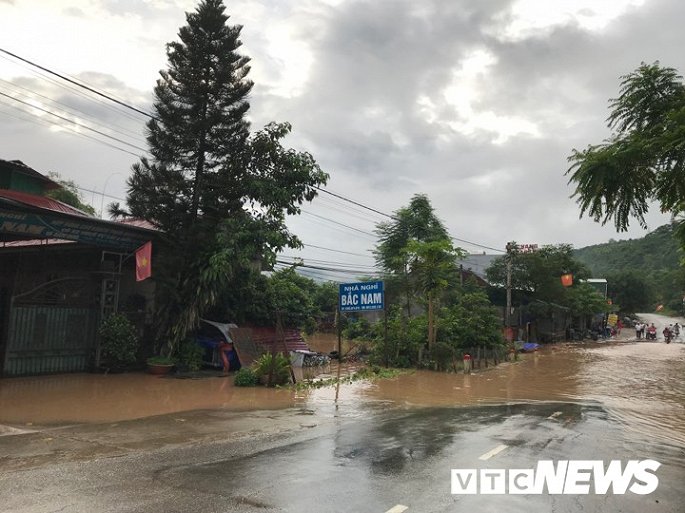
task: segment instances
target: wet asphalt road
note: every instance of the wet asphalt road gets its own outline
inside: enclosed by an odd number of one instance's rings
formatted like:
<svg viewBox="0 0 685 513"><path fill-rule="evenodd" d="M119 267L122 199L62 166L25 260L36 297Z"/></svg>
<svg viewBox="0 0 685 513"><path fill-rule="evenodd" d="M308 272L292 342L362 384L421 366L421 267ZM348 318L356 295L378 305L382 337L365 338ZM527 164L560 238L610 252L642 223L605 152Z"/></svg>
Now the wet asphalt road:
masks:
<svg viewBox="0 0 685 513"><path fill-rule="evenodd" d="M539 403L475 407L402 409L380 404L349 410L329 411L327 415L299 410L287 412L295 429L233 441L229 439L136 452L121 456L52 465L6 473L0 469L0 511L23 513L44 512L346 512L384 513L399 505L408 506L407 512L571 512L682 513L685 500L685 447L677 443L638 437L598 404ZM657 472L659 487L650 495L497 495L451 495L450 470L454 468L533 468L539 460L562 460L566 459L609 460L654 459L663 464ZM501 451L487 459L481 459L496 448Z"/></svg>

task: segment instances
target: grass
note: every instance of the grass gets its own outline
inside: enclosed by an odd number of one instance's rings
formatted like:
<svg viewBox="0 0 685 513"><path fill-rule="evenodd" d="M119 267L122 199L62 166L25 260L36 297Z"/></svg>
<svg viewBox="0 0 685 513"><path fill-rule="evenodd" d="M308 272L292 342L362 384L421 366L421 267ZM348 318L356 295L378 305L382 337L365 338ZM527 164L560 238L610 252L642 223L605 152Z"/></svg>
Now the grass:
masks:
<svg viewBox="0 0 685 513"><path fill-rule="evenodd" d="M318 380L317 379L301 381L290 387L296 390L316 389L334 386L338 384L350 384L356 381L366 380L367 381L373 381L381 379L392 379L402 374L408 373L413 371L406 369L384 368L376 366L364 367L349 375L344 376Z"/></svg>

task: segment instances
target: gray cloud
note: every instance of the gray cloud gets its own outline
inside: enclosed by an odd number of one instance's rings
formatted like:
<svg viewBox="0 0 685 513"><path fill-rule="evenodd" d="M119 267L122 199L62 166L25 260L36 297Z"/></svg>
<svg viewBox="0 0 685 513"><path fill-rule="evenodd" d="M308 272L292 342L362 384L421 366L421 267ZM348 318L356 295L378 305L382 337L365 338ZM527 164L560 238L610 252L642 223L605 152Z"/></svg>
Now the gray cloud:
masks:
<svg viewBox="0 0 685 513"><path fill-rule="evenodd" d="M370 203L379 202L393 210L406 203L414 192L428 192L448 225L469 240L505 241L517 237L540 243L570 241L579 246L616 237L610 227L602 227L587 220L580 221L565 175L570 149L598 142L608 134L604 124L608 99L618 91L619 76L634 69L643 60L674 64L683 42L678 20L682 20L685 8L677 1L655 0L616 19L601 31L592 32L570 23L520 41L506 43L492 35L492 27L511 17L510 2L424 2L421 15L412 10L415 2L346 2L328 15L323 32L310 40L316 60L303 94L276 109L280 115L293 122L296 132L333 176L330 188ZM436 116L444 122L460 120L452 105L440 101L440 93L453 79L452 70L474 49L487 49L497 60L477 82L480 96L473 109L531 121L539 129L539 137L515 135L502 144L492 144L493 134L480 131L462 135L443 124L429 123L416 104L422 94L436 100ZM650 219L658 224L667 220L655 211ZM337 178L342 175L357 177L353 180ZM272 99L265 98L265 105L272 106Z"/></svg>
<svg viewBox="0 0 685 513"><path fill-rule="evenodd" d="M425 192L455 236L500 248L510 239L534 243L571 242L579 247L617 237L611 227L602 227L586 219L580 220L564 174L571 149L600 141L606 134L607 100L618 92L619 76L633 70L642 61L660 60L664 64L682 68L684 4L676 0L651 0L616 19L603 29L591 32L571 22L518 41L505 41L496 31L512 19L512 0L426 1L387 1L345 1L334 7L310 3L260 2L269 23L291 24L292 33L310 48L313 63L297 96L285 99L258 81L253 91L251 116L256 130L269 120L290 121L295 128L287 143L310 152L331 175L330 189L389 213L401 207L416 193ZM2 140L13 140L13 153L0 158L20 158L40 170L73 170L65 174L89 187L101 188L111 172L127 172L134 158L66 133L51 133L43 126L34 134L26 123L11 119L0 126ZM515 134L494 144L499 134L480 127L468 132L454 129L466 118L443 94L467 56L477 49L487 51L495 61L472 81L478 92L471 106L475 114L490 114L502 124L508 119L526 120L535 125L538 134ZM252 22L247 8L256 2L226 3L232 23L245 23L243 34L244 48L268 82L278 79L283 70L277 56L270 54L270 25ZM309 221L297 220L294 224L304 241L364 252L369 246L368 239L329 231ZM183 20L172 1L165 4L107 0L101 4L114 15ZM133 91L120 76L81 74L84 80L138 105L150 104L151 91ZM67 104L106 121L134 122L83 98L59 94ZM322 200L306 208L355 226L371 229L374 224L331 211ZM141 34L141 44L155 43L161 48L169 41L153 41L154 34ZM648 218L652 228L667 220L656 211ZM431 119L418 102L423 97L433 102ZM108 191L123 193L118 177L109 182ZM40 139L43 152L35 154L33 141ZM635 228L629 235L640 236L643 232Z"/></svg>

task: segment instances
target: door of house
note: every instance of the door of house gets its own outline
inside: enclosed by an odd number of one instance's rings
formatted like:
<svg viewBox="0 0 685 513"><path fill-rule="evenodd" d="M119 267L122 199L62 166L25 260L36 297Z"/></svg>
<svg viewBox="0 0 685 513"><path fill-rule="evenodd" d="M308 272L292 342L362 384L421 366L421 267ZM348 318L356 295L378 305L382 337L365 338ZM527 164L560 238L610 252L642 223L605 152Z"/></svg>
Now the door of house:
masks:
<svg viewBox="0 0 685 513"><path fill-rule="evenodd" d="M99 312L98 307L99 291L98 282L88 277L59 278L43 284L30 291L11 297L8 335L4 366L4 376L13 376L48 373L85 371L92 365L95 346L95 329Z"/></svg>

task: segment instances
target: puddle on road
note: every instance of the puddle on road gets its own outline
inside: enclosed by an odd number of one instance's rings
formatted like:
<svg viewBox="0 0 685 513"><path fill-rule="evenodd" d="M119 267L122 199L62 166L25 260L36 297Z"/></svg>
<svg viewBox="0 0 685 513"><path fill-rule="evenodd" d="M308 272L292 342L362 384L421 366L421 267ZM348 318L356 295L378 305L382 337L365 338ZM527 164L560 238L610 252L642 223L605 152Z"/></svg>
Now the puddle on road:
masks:
<svg viewBox="0 0 685 513"><path fill-rule="evenodd" d="M340 411L349 416L364 416L369 407L406 406L450 406L529 401L599 402L625 425L646 435L658 431L656 437L685 445L685 344L626 343L596 343L580 345L564 344L546 347L537 353L522 356L522 361L466 376L421 371L371 383L360 382L340 387ZM108 422L183 411L202 409L248 410L296 407L328 413L333 412L334 388L299 391L258 388L234 388L231 378L181 379L161 378L144 374L100 375L78 374L7 379L0 380L0 422L14 425L83 422Z"/></svg>

